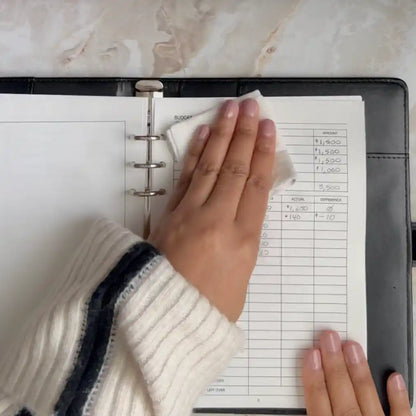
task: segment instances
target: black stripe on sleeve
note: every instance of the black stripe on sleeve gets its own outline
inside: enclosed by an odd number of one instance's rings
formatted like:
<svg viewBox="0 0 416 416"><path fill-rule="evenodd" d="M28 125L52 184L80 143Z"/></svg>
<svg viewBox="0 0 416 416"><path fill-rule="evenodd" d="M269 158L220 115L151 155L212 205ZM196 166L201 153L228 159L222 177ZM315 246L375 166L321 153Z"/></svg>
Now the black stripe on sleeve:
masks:
<svg viewBox="0 0 416 416"><path fill-rule="evenodd" d="M65 387L55 407L55 416L81 415L84 406L92 389L96 383L103 365L112 330L115 305L120 295L139 272L153 259L160 254L154 247L144 241L131 247L129 251L125 254L93 293L89 301L84 335L80 343L81 347L72 372L68 379Z"/></svg>
<svg viewBox="0 0 416 416"><path fill-rule="evenodd" d="M23 408L14 416L33 416L33 415L28 409L24 408Z"/></svg>

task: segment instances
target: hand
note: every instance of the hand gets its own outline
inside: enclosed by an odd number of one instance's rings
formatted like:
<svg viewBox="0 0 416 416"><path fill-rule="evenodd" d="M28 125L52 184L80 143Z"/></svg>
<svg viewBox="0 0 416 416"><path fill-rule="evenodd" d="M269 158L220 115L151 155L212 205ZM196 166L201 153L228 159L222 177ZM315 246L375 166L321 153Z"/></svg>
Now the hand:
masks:
<svg viewBox="0 0 416 416"><path fill-rule="evenodd" d="M364 352L359 344L351 341L346 342L342 345L338 334L332 331L328 331L321 335L318 349L309 350L305 357L303 372L303 378L305 389L305 400L308 416L375 416L384 415ZM392 416L412 416L405 384L401 375L394 372L387 380L387 391Z"/></svg>
<svg viewBox="0 0 416 416"><path fill-rule="evenodd" d="M152 244L165 254L175 269L179 272L232 321L236 321L240 315L244 305L248 283L257 258L260 240L260 235L268 200L269 191L272 184L272 171L274 162L276 135L274 123L270 120L259 121L257 101L248 98L239 105L234 101L226 101L222 107L215 122L211 128L205 125L199 128L189 147L178 186L157 229L148 239Z"/></svg>

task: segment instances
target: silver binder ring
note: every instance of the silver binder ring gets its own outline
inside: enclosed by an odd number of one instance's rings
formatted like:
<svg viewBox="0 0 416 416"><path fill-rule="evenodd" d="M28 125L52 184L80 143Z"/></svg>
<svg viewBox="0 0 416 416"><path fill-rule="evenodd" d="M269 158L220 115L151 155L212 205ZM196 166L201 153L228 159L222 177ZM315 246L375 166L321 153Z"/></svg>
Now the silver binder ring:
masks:
<svg viewBox="0 0 416 416"><path fill-rule="evenodd" d="M162 195L166 194L166 190L162 188L158 190L145 189L147 190L142 191L138 191L135 189L131 189L128 191L126 192L130 195L140 197L149 197L153 196Z"/></svg>
<svg viewBox="0 0 416 416"><path fill-rule="evenodd" d="M152 141L161 140L163 137L163 135L131 135L128 137L132 140L141 141Z"/></svg>
<svg viewBox="0 0 416 416"><path fill-rule="evenodd" d="M133 162L128 163L128 166L135 168L142 169L150 169L161 168L166 167L166 163L162 161L160 162L155 162L141 163L137 163L133 161Z"/></svg>

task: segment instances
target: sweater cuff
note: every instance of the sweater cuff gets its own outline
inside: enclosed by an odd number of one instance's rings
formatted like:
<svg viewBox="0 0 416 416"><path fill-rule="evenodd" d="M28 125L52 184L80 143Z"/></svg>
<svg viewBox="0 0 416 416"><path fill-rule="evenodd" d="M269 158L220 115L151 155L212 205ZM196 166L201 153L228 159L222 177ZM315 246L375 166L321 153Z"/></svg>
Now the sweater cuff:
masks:
<svg viewBox="0 0 416 416"><path fill-rule="evenodd" d="M20 404L18 398L4 392L0 386L0 416L10 416L30 414L27 410L27 413L24 413L26 409Z"/></svg>
<svg viewBox="0 0 416 416"><path fill-rule="evenodd" d="M153 403L155 414L162 416L186 415L192 407L201 393L224 369L232 358L243 346L243 332L222 314L184 278L174 270L166 258L161 257L147 271L148 277L142 281L140 288L130 296L120 312L118 324L125 337L130 350L138 363L147 385L149 394Z"/></svg>

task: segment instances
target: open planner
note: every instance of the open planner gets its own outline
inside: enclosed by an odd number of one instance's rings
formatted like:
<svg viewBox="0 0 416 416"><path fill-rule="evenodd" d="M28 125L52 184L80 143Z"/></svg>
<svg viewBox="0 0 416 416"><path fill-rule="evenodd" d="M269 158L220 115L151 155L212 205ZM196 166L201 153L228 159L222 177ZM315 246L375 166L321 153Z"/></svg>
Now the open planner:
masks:
<svg viewBox="0 0 416 416"><path fill-rule="evenodd" d="M384 378L387 371L394 369L403 373L408 383L412 383L408 304L393 320L406 319L401 325L403 332L395 334L384 333L379 342L368 336L375 319L372 301L374 282L369 286L368 265L375 265L368 246L369 216L375 205L367 203L369 194L388 210L389 203L379 199L372 182L373 166L368 172L369 132L367 121L366 90L357 89L347 92L341 89L317 94L274 94L261 86L261 83L243 88L240 93L259 88L267 97L267 101L274 114L279 137L285 144L296 171L296 183L280 194L271 196L263 225L258 259L249 286L245 307L238 323L246 335L246 346L230 363L224 373L215 380L196 404L196 412L257 413L279 413L304 408L301 368L304 351L313 345L322 329L336 329L343 339L353 339L361 343L368 354L377 386L385 404ZM181 164L174 162L166 140L166 131L174 124L215 106L230 95L225 87L220 94L193 96L172 93L169 82L138 82L136 96L107 96L54 95L46 90L39 94L1 94L0 100L0 283L5 290L0 290L0 342L14 326L19 326L73 252L92 221L101 216L114 220L140 235L147 235L158 220L180 174ZM397 277L405 281L390 283L408 300L408 275L399 271ZM392 335L400 345L406 345L406 351L391 351L388 338ZM387 258L392 255L389 250L388 232L381 235ZM407 239L404 261L410 263ZM388 290L389 284L381 277L379 282ZM397 194L399 182L390 180ZM370 99L369 110L374 108Z"/></svg>

